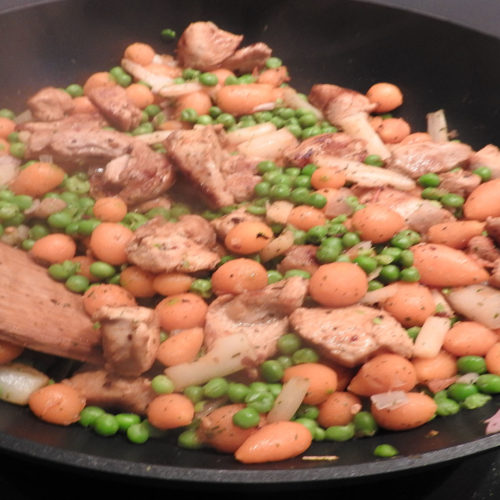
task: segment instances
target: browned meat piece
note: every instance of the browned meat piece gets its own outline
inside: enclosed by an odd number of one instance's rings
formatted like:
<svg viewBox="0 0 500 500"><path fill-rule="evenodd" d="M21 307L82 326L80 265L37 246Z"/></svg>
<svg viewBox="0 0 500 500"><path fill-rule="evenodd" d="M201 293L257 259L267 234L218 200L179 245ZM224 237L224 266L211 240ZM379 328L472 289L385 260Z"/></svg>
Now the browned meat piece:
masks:
<svg viewBox="0 0 500 500"><path fill-rule="evenodd" d="M97 166L104 165L114 158L129 153L132 148L132 138L116 131L87 127L82 124L82 128L75 126L66 130L46 131L33 132L28 139L27 143L26 158L31 159L37 159L42 155L49 155L54 162L67 170L86 168L90 164Z"/></svg>
<svg viewBox="0 0 500 500"><path fill-rule="evenodd" d="M316 307L312 308L299 308L290 315L290 324L299 335L319 349L322 354L343 366L354 367L364 362L376 353L383 351L391 351L409 358L412 354L413 344L405 329L389 314L378 309L360 305L356 305L343 308L333 309Z"/></svg>
<svg viewBox="0 0 500 500"><path fill-rule="evenodd" d="M490 168L492 172L492 178L500 178L500 149L496 146L492 144L488 144L479 150L473 153L470 158L470 169L473 170L479 167L483 167L485 166Z"/></svg>
<svg viewBox="0 0 500 500"><path fill-rule="evenodd" d="M257 165L258 161L249 158L241 154L231 154L225 156L221 165L221 171L224 177L228 189L233 196L236 203L247 201L253 198L255 185L262 180L260 175L257 174Z"/></svg>
<svg viewBox="0 0 500 500"><path fill-rule="evenodd" d="M327 119L335 125L340 124L344 118L360 112L365 113L369 113L373 111L375 106L365 95L350 89L331 84L317 84L312 86L311 90L308 97L311 103L322 111Z"/></svg>
<svg viewBox="0 0 500 500"><path fill-rule="evenodd" d="M94 405L111 410L127 411L136 413L140 415L145 415L147 407L156 394L151 387L151 381L147 378L143 376L135 377L125 377L109 373L103 369L92 368L88 367L62 382L74 387L85 399L88 405Z"/></svg>
<svg viewBox="0 0 500 500"><path fill-rule="evenodd" d="M189 273L213 269L221 259L215 248L215 233L209 222L197 215L187 215L180 218L179 222L168 222L162 217L156 217L138 228L135 232L134 237L127 247L127 253L129 261L150 272L176 271Z"/></svg>
<svg viewBox="0 0 500 500"><path fill-rule="evenodd" d="M106 306L99 309L93 317L94 321L99 321L101 328L103 353L105 360L105 369L112 373L128 377L138 376L149 370L153 365L156 359L156 355L160 342L160 329L158 320L153 309L142 307L110 307Z"/></svg>
<svg viewBox="0 0 500 500"><path fill-rule="evenodd" d="M437 143L429 141L406 144L401 144L394 146L391 150L391 155L386 164L387 168L393 169L401 172L415 179L426 173L438 173L447 172L456 167L466 165L472 153L471 147L465 143L453 142Z"/></svg>
<svg viewBox="0 0 500 500"><path fill-rule="evenodd" d="M496 246L493 240L489 237L484 235L475 236L470 239L467 245L466 250L468 254L472 254L482 261L486 261L486 263L490 263L495 261L500 258L500 250Z"/></svg>
<svg viewBox="0 0 500 500"><path fill-rule="evenodd" d="M237 35L223 30L219 28L212 22L194 22L187 27L179 39L177 46L177 54L179 62L182 67L198 69L202 71L206 71L220 66L222 62L232 55L240 44L243 39L243 35Z"/></svg>
<svg viewBox="0 0 500 500"><path fill-rule="evenodd" d="M111 125L122 131L129 131L135 128L141 123L142 115L142 110L129 100L125 89L119 85L114 85L110 86L103 86L92 89L87 95L90 100L102 114Z"/></svg>
<svg viewBox="0 0 500 500"><path fill-rule="evenodd" d="M225 336L238 333L246 335L255 350L259 363L272 356L277 352L277 341L283 334L287 333L289 325L288 316L296 309L301 306L307 293L307 280L301 277L292 277L267 286L263 290L244 292L236 296L230 295L224 295L217 298L210 305L207 313L205 325L205 346L209 350L216 339Z"/></svg>
<svg viewBox="0 0 500 500"><path fill-rule="evenodd" d="M382 188L380 189L370 190L358 197L361 203L375 202L393 209L402 215L410 228L420 233L426 233L433 224L455 220L455 218L451 212L445 209L440 207L431 201L391 188Z"/></svg>
<svg viewBox="0 0 500 500"><path fill-rule="evenodd" d="M39 91L27 101L27 105L36 121L49 122L63 119L67 115L73 110L74 105L71 96L66 92L64 90L52 87L45 87Z"/></svg>
<svg viewBox="0 0 500 500"><path fill-rule="evenodd" d="M223 241L228 232L236 225L242 222L247 221L262 221L262 218L256 215L254 215L246 211L245 207L240 207L230 213L217 218L211 221L211 225L212 225L216 233L218 238Z"/></svg>
<svg viewBox="0 0 500 500"><path fill-rule="evenodd" d="M239 49L221 63L223 67L239 73L252 73L253 70L263 68L267 60L272 54L272 50L269 46L262 42L259 42Z"/></svg>
<svg viewBox="0 0 500 500"><path fill-rule="evenodd" d="M337 216L342 214L351 215L354 210L353 206L347 202L348 198L354 195L353 191L349 188L343 187L339 188L333 196L330 193L327 197L327 202L323 210L325 216L329 218L333 218Z"/></svg>
<svg viewBox="0 0 500 500"><path fill-rule="evenodd" d="M169 135L165 142L168 157L174 166L191 182L199 189L201 195L212 209L234 204L235 199L222 173L221 168L225 155L217 134L214 128L207 126L190 130L176 130Z"/></svg>
<svg viewBox="0 0 500 500"><path fill-rule="evenodd" d="M293 164L302 167L310 163L314 163L315 159L318 155L325 154L350 160L363 161L367 155L366 145L364 141L360 139L356 139L345 133L339 132L337 133L331 133L321 134L307 139L303 141L295 148L286 153L286 159Z"/></svg>
<svg viewBox="0 0 500 500"><path fill-rule="evenodd" d="M486 220L486 230L488 234L496 243L496 244L500 245L500 217L488 217Z"/></svg>
<svg viewBox="0 0 500 500"><path fill-rule="evenodd" d="M493 262L493 266L490 272L490 276L488 282L489 285L496 288L500 288L500 258L498 258Z"/></svg>
<svg viewBox="0 0 500 500"><path fill-rule="evenodd" d="M457 194L466 197L482 182L479 176L469 171L460 169L461 170L454 170L440 174L441 182L439 187L445 191Z"/></svg>
<svg viewBox="0 0 500 500"><path fill-rule="evenodd" d="M294 245L287 251L284 257L278 265L277 268L279 272L283 274L290 270L298 269L306 271L312 274L319 266L319 262L316 258L317 247L314 245Z"/></svg>
<svg viewBox="0 0 500 500"><path fill-rule="evenodd" d="M139 140L130 141L129 151L113 159L103 168L94 168L90 170L91 193L96 197L119 195L129 206L158 197L168 190L175 182L174 168L163 154L153 151L150 147Z"/></svg>

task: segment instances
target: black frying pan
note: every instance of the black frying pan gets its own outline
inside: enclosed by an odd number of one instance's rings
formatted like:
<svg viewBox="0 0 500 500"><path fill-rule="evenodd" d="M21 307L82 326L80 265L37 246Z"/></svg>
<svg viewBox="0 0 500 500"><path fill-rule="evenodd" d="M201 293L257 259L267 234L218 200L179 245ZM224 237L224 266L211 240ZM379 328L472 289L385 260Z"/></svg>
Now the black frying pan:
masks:
<svg viewBox="0 0 500 500"><path fill-rule="evenodd" d="M45 85L65 86L74 82L81 82L92 72L108 69L117 64L126 45L137 40L152 43L159 51L172 52L174 45L162 42L158 34L166 26L180 32L193 20L212 20L222 28L245 35L245 42L266 41L290 69L294 85L306 94L313 83L334 83L364 92L375 81L393 81L403 89L407 100L398 113L408 119L416 131L425 129L425 113L444 108L450 128L457 130L459 138L477 148L490 143L500 144L500 130L497 125L500 117L500 67L497 63L500 46L499 39L427 17L357 1L317 0L302 1L152 0L68 0L8 11L0 15L0 106L22 111L27 97ZM69 428L53 427L35 419L27 409L0 404L0 446L4 453L91 472L101 471L122 478L188 484L192 487L215 485L270 485L294 489L307 484L345 480L354 481L413 471L452 462L490 450L500 445L500 435L484 436L485 420L500 407L499 397L478 411L464 411L457 416L438 419L418 429L399 433L382 433L376 437L342 444L316 443L308 454L339 455L337 462L306 462L299 458L280 463L255 466L241 466L230 457L210 451L184 451L175 446L175 435L167 440L153 440L143 446L131 445L120 437L101 438L75 425ZM378 443L392 443L401 454L391 460L374 458L373 450Z"/></svg>

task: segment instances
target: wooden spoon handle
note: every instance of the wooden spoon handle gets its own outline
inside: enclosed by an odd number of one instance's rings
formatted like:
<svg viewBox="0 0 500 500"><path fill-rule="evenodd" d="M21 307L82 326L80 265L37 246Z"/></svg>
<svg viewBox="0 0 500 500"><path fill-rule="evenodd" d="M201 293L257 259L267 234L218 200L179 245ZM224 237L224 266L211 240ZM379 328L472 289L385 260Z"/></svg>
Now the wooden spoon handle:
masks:
<svg viewBox="0 0 500 500"><path fill-rule="evenodd" d="M0 243L0 339L38 351L82 361L101 364L102 360L100 330L95 328L90 318L84 310L81 296L68 290L64 285L53 280L48 274L46 269L34 262L26 252Z"/></svg>

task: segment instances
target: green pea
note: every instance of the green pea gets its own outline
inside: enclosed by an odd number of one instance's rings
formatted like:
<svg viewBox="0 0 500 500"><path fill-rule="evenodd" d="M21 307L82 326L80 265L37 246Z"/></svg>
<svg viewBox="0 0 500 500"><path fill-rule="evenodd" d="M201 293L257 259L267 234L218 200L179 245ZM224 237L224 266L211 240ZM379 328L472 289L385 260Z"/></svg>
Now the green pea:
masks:
<svg viewBox="0 0 500 500"><path fill-rule="evenodd" d="M346 248L350 248L358 244L361 240L358 234L353 232L346 232L342 237L342 243Z"/></svg>
<svg viewBox="0 0 500 500"><path fill-rule="evenodd" d="M215 119L216 123L221 124L227 129L234 125L235 125L236 121L235 117L232 115L228 113L222 113Z"/></svg>
<svg viewBox="0 0 500 500"><path fill-rule="evenodd" d="M137 424L141 422L141 417L134 413L120 413L115 415L115 418L119 426L119 430L123 432L127 430L131 425Z"/></svg>
<svg viewBox="0 0 500 500"><path fill-rule="evenodd" d="M69 261L65 262L51 264L48 269L48 274L54 279L58 281L65 281L76 272L76 265L72 262L73 266L69 265Z"/></svg>
<svg viewBox="0 0 500 500"><path fill-rule="evenodd" d="M183 394L190 399L193 403L197 403L202 400L204 395L204 391L202 387L200 386L194 385L190 385L183 390Z"/></svg>
<svg viewBox="0 0 500 500"><path fill-rule="evenodd" d="M407 267L409 268L402 269L400 273L400 278L402 281L409 282L418 282L420 279L420 274L417 268L415 267Z"/></svg>
<svg viewBox="0 0 500 500"><path fill-rule="evenodd" d="M451 193L447 193L441 197L440 201L444 206L453 208L457 208L462 207L465 201L465 199L461 196L457 194Z"/></svg>
<svg viewBox="0 0 500 500"><path fill-rule="evenodd" d="M88 278L82 275L73 275L69 277L65 282L65 286L70 290L77 293L82 293L86 291L90 284Z"/></svg>
<svg viewBox="0 0 500 500"><path fill-rule="evenodd" d="M112 277L116 273L116 269L111 265L105 262L97 261L91 264L89 268L91 274L96 277L102 279L106 279Z"/></svg>
<svg viewBox="0 0 500 500"><path fill-rule="evenodd" d="M229 383L225 378L221 377L217 377L210 380L204 384L203 389L203 395L208 398L213 399L221 397L227 394Z"/></svg>
<svg viewBox="0 0 500 500"><path fill-rule="evenodd" d="M155 104L150 104L144 108L144 110L150 118L153 118L161 112L161 107Z"/></svg>
<svg viewBox="0 0 500 500"><path fill-rule="evenodd" d="M410 338L414 340L416 339L420 331L421 327L417 326L414 326L407 329L407 332Z"/></svg>
<svg viewBox="0 0 500 500"><path fill-rule="evenodd" d="M467 397L478 392L478 387L471 383L459 382L455 382L447 389L447 393L450 398L458 402L464 401L466 397Z"/></svg>
<svg viewBox="0 0 500 500"><path fill-rule="evenodd" d="M423 199L433 200L437 201L441 199L441 198L446 192L441 189L440 189L433 187L427 187L422 190L421 195Z"/></svg>
<svg viewBox="0 0 500 500"><path fill-rule="evenodd" d="M294 178L294 186L298 188L299 187L304 188L310 188L311 186L311 178L309 175L302 173Z"/></svg>
<svg viewBox="0 0 500 500"><path fill-rule="evenodd" d="M348 423L350 424L342 425L338 425L330 426L325 429L325 439L331 441L335 441L342 442L347 441L355 437L355 426L353 422Z"/></svg>
<svg viewBox="0 0 500 500"><path fill-rule="evenodd" d="M420 242L421 238L417 232L410 230L404 230L396 234L391 240L391 245L404 250Z"/></svg>
<svg viewBox="0 0 500 500"><path fill-rule="evenodd" d="M228 386L227 395L230 401L234 403L240 403L244 401L250 390L248 386L242 383L234 382L230 382Z"/></svg>
<svg viewBox="0 0 500 500"><path fill-rule="evenodd" d="M26 151L26 146L24 143L20 142L15 142L10 145L9 151L10 155L15 157L21 160L24 156Z"/></svg>
<svg viewBox="0 0 500 500"><path fill-rule="evenodd" d="M317 117L311 112L306 112L299 117L299 124L304 128L310 127L314 126L317 122Z"/></svg>
<svg viewBox="0 0 500 500"><path fill-rule="evenodd" d="M384 161L380 156L375 154L371 154L371 155L366 156L363 162L368 165L380 167L384 165Z"/></svg>
<svg viewBox="0 0 500 500"><path fill-rule="evenodd" d="M23 250L28 251L32 249L35 243L35 240L31 239L24 239L21 243L21 247Z"/></svg>
<svg viewBox="0 0 500 500"><path fill-rule="evenodd" d="M154 132L154 127L153 123L149 122L146 122L139 125L131 131L131 135L133 136L137 136ZM196 118L198 118L197 115ZM181 118L182 120L182 115Z"/></svg>
<svg viewBox="0 0 500 500"><path fill-rule="evenodd" d="M358 437L370 437L376 434L378 430L378 426L373 416L370 412L366 411L360 411L354 416L353 420L355 435Z"/></svg>
<svg viewBox="0 0 500 500"><path fill-rule="evenodd" d="M138 444L142 444L148 441L150 437L150 433L149 426L141 422L133 423L127 427L125 431L127 438L131 443Z"/></svg>
<svg viewBox="0 0 500 500"><path fill-rule="evenodd" d="M160 374L153 377L151 381L151 386L155 393L160 394L169 394L173 392L175 388L173 381L167 376L163 374Z"/></svg>
<svg viewBox="0 0 500 500"><path fill-rule="evenodd" d="M265 63L265 66L270 69L274 69L279 67L282 66L282 61L280 58L273 56L267 59Z"/></svg>
<svg viewBox="0 0 500 500"><path fill-rule="evenodd" d="M248 429L254 427L258 425L260 421L260 413L254 408L248 406L240 410L235 413L232 418L233 423L237 426L244 429Z"/></svg>
<svg viewBox="0 0 500 500"><path fill-rule="evenodd" d="M91 405L86 407L80 412L79 423L84 427L92 427L96 419L101 415L105 414L105 410L97 406Z"/></svg>
<svg viewBox="0 0 500 500"><path fill-rule="evenodd" d="M270 111L260 111L253 114L254 118L255 119L257 123L262 123L269 122L273 117L273 113Z"/></svg>
<svg viewBox="0 0 500 500"><path fill-rule="evenodd" d="M396 281L400 278L400 272L399 268L395 265L391 264L384 266L380 269L379 278L382 282L386 283L390 283Z"/></svg>
<svg viewBox="0 0 500 500"><path fill-rule="evenodd" d="M267 280L268 284L276 283L277 282L282 280L283 276L279 271L275 270L268 270L267 273Z"/></svg>
<svg viewBox="0 0 500 500"><path fill-rule="evenodd" d="M271 393L267 391L250 391L246 397L244 401L248 407L255 409L259 413L266 413L270 411L273 406L275 398Z"/></svg>
<svg viewBox="0 0 500 500"><path fill-rule="evenodd" d="M338 246L330 245L322 243L317 250L315 255L317 260L321 263L326 263L335 262L339 256L342 250L342 246L340 240L337 240L340 242Z"/></svg>
<svg viewBox="0 0 500 500"><path fill-rule="evenodd" d="M413 265L414 261L414 255L412 251L407 249L403 249L405 250L401 250L401 252L397 260L402 266L406 267L410 267Z"/></svg>
<svg viewBox="0 0 500 500"><path fill-rule="evenodd" d="M306 204L309 199L310 195L311 194L309 188L305 186L301 187L297 187L291 191L289 198L290 201L296 204Z"/></svg>
<svg viewBox="0 0 500 500"><path fill-rule="evenodd" d="M348 232L347 228L343 223L339 222L334 222L330 221L327 225L328 229L328 234L331 236L341 236L347 233Z"/></svg>
<svg viewBox="0 0 500 500"><path fill-rule="evenodd" d="M196 122L198 118L198 114L194 108L186 108L181 111L180 118L181 121L185 121L187 122L194 123Z"/></svg>
<svg viewBox="0 0 500 500"><path fill-rule="evenodd" d="M187 429L179 434L177 441L178 446L184 449L195 450L202 448L203 444L198 435L195 429Z"/></svg>
<svg viewBox="0 0 500 500"><path fill-rule="evenodd" d="M53 213L47 218L47 222L52 228L59 229L64 229L73 219L72 214L66 210L61 210L63 211Z"/></svg>
<svg viewBox="0 0 500 500"><path fill-rule="evenodd" d="M85 219L78 222L78 231L81 235L90 236L93 231L93 230L102 222L97 219Z"/></svg>
<svg viewBox="0 0 500 500"><path fill-rule="evenodd" d="M0 117L8 118L9 119L14 120L16 116L14 112L9 109L5 108L1 108L3 109L0 109Z"/></svg>
<svg viewBox="0 0 500 500"><path fill-rule="evenodd" d="M301 404L296 413L296 417L299 418L303 417L306 418L315 420L318 418L319 414L319 409L317 406L303 403L304 404Z"/></svg>
<svg viewBox="0 0 500 500"><path fill-rule="evenodd" d="M252 382L249 386L249 392L268 392L268 384L267 382L259 381L254 381L256 382Z"/></svg>
<svg viewBox="0 0 500 500"><path fill-rule="evenodd" d="M319 360L319 356L315 350L307 347L304 347L299 349L292 353L292 360L294 364L311 363L317 362Z"/></svg>
<svg viewBox="0 0 500 500"><path fill-rule="evenodd" d="M168 28L164 28L160 33L161 36L164 40L169 41L175 39L176 35L176 31L172 29Z"/></svg>
<svg viewBox="0 0 500 500"><path fill-rule="evenodd" d="M377 280L370 280L368 283L368 291L373 291L378 289L383 288L384 284Z"/></svg>
<svg viewBox="0 0 500 500"><path fill-rule="evenodd" d="M308 196L307 200L307 204L312 206L316 208L322 208L326 205L327 201L327 199L323 194L319 193L315 193L313 192Z"/></svg>
<svg viewBox="0 0 500 500"><path fill-rule="evenodd" d="M282 365L278 361L274 360L265 360L260 367L260 373L263 379L267 382L276 382L280 381L283 376L284 372Z"/></svg>
<svg viewBox="0 0 500 500"><path fill-rule="evenodd" d="M270 187L269 196L274 199L277 200L285 200L289 198L291 194L292 190L290 186L286 184L275 184Z"/></svg>
<svg viewBox="0 0 500 500"><path fill-rule="evenodd" d="M83 88L81 85L77 84L69 84L65 89L66 92L73 97L79 97L83 95L84 93Z"/></svg>
<svg viewBox="0 0 500 500"><path fill-rule="evenodd" d="M93 428L99 435L104 436L111 436L116 434L119 429L119 425L114 415L106 412L96 418L93 424Z"/></svg>
<svg viewBox="0 0 500 500"><path fill-rule="evenodd" d="M471 410L479 408L483 406L491 400L492 396L488 394L478 393L467 396L461 404L461 406L467 409Z"/></svg>
<svg viewBox="0 0 500 500"><path fill-rule="evenodd" d="M476 373L481 374L486 373L487 369L486 364L484 357L480 356L470 355L465 355L467 356L462 356L457 359L457 368L460 373Z"/></svg>
<svg viewBox="0 0 500 500"><path fill-rule="evenodd" d="M495 394L500 393L500 375L488 373L484 374L480 374L475 383L475 386L483 393L491 394Z"/></svg>
<svg viewBox="0 0 500 500"><path fill-rule="evenodd" d="M285 279L288 278L295 276L299 276L308 279L311 277L311 273L305 270L299 269L290 269L285 272L284 277Z"/></svg>
<svg viewBox="0 0 500 500"><path fill-rule="evenodd" d="M326 237L327 233L327 226L323 225L318 225L313 227L306 231L306 242L314 244L319 244Z"/></svg>
<svg viewBox="0 0 500 500"><path fill-rule="evenodd" d="M478 167L472 171L472 172L480 177L482 182L486 182L492 179L492 173L490 168L486 166L481 166L483 167Z"/></svg>
<svg viewBox="0 0 500 500"><path fill-rule="evenodd" d="M293 362L291 356L285 355L281 355L276 358L276 359L282 366L285 369L293 365Z"/></svg>
<svg viewBox="0 0 500 500"><path fill-rule="evenodd" d="M429 187L438 187L441 182L441 178L435 173L430 172L425 174L424 174L418 178L417 182L424 188Z"/></svg>
<svg viewBox="0 0 500 500"><path fill-rule="evenodd" d="M372 272L378 267L378 263L376 259L372 257L368 256L360 255L353 260L353 262L359 265L367 274Z"/></svg>
<svg viewBox="0 0 500 500"><path fill-rule="evenodd" d="M295 110L291 108L284 107L282 108L278 108L275 112L276 115L285 120L289 120L293 118L295 114Z"/></svg>
<svg viewBox="0 0 500 500"><path fill-rule="evenodd" d="M294 353L302 347L302 339L295 333L286 333L278 339L278 350L281 354L290 355Z"/></svg>
<svg viewBox="0 0 500 500"><path fill-rule="evenodd" d="M217 85L218 81L218 78L216 74L208 72L204 72L206 73L201 73L198 78L200 83L203 85L208 86L213 86Z"/></svg>
<svg viewBox="0 0 500 500"><path fill-rule="evenodd" d="M211 297L212 293L212 284L210 279L204 279L198 278L193 281L190 287L190 291L199 295L203 297L203 298L207 298Z"/></svg>
<svg viewBox="0 0 500 500"><path fill-rule="evenodd" d="M314 438L316 430L318 427L318 423L313 419L305 417L299 417L294 420L294 421L303 425L308 429L313 437Z"/></svg>
<svg viewBox="0 0 500 500"><path fill-rule="evenodd" d="M398 450L393 446L389 444L382 444L375 447L374 451L374 455L381 458L390 458L395 456L399 454Z"/></svg>

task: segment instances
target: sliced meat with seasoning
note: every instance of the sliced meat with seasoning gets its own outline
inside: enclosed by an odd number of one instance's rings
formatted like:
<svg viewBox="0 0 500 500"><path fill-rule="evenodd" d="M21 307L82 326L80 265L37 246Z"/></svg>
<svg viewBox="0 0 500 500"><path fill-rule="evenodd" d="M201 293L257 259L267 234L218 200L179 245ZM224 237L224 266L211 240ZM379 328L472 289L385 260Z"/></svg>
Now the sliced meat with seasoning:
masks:
<svg viewBox="0 0 500 500"><path fill-rule="evenodd" d="M439 185L439 188L447 192L457 194L466 198L481 182L481 178L470 171L462 169L453 170L440 174L441 181Z"/></svg>
<svg viewBox="0 0 500 500"><path fill-rule="evenodd" d="M205 325L205 345L208 351L218 338L237 333L244 333L255 349L259 363L277 353L277 340L288 331L289 325L288 316L296 309L302 305L307 293L307 280L297 276L268 285L263 290L244 292L235 296L231 295L223 295L214 300L208 308Z"/></svg>
<svg viewBox="0 0 500 500"><path fill-rule="evenodd" d="M207 71L221 66L222 62L233 55L243 39L243 35L237 35L221 29L213 23L200 21L192 23L184 30L177 44L177 58L181 67L197 69L203 71Z"/></svg>
<svg viewBox="0 0 500 500"><path fill-rule="evenodd" d="M68 93L61 89L53 87L45 87L32 96L27 102L27 105L34 119L43 122L48 122L60 120L70 114L74 107L74 104L72 98Z"/></svg>
<svg viewBox="0 0 500 500"><path fill-rule="evenodd" d="M127 253L129 261L148 271L155 272L169 272L173 271L189 273L214 269L220 260L220 256L217 252L215 246L216 236L211 224L199 215L184 215L176 222L170 222L159 216L140 226L134 233L134 237L127 247Z"/></svg>
<svg viewBox="0 0 500 500"><path fill-rule="evenodd" d="M218 217L210 222L216 233L218 238L223 241L230 230L238 224L242 222L249 221L262 222L262 217L249 213L245 207L240 207L228 214Z"/></svg>
<svg viewBox="0 0 500 500"><path fill-rule="evenodd" d="M403 173L415 179L427 173L437 173L448 172L454 168L467 165L473 151L469 145L458 142L452 142L438 143L430 141L424 141L404 144L398 144L391 148L391 156L386 163L386 167Z"/></svg>
<svg viewBox="0 0 500 500"><path fill-rule="evenodd" d="M264 67L267 60L272 54L272 49L266 44L262 42L259 42L243 47L237 50L230 56L221 63L223 67L239 73L251 73L255 69L259 69Z"/></svg>
<svg viewBox="0 0 500 500"><path fill-rule="evenodd" d="M312 274L316 271L320 264L316 257L317 249L318 247L314 245L305 244L303 245L294 245L285 253L284 257L277 266L278 271L283 274L290 270L302 270Z"/></svg>
<svg viewBox="0 0 500 500"><path fill-rule="evenodd" d="M105 370L122 376L133 377L141 375L147 371L153 366L160 343L160 328L158 320L153 309L142 307L114 307L104 306L99 309L93 317L94 320L99 322L102 336L103 355L105 359Z"/></svg>
<svg viewBox="0 0 500 500"><path fill-rule="evenodd" d="M101 86L95 88L88 92L88 97L91 101L111 125L122 131L130 131L135 128L141 123L142 117L142 110L130 101L124 88L119 85L114 85L110 86Z"/></svg>
<svg viewBox="0 0 500 500"><path fill-rule="evenodd" d="M390 351L409 358L412 354L413 344L405 329L389 314L376 308L360 305L332 309L319 307L305 308L299 308L290 315L290 325L302 338L317 348L326 357L344 366L353 367L360 365L376 353L383 351Z"/></svg>
<svg viewBox="0 0 500 500"><path fill-rule="evenodd" d="M94 405L111 410L116 410L133 412L141 415L145 415L147 407L152 400L157 395L151 387L151 383L150 379L144 376L134 377L126 377L111 373L104 369L92 367L85 367L80 371L62 382L73 387L85 398L88 405Z"/></svg>

